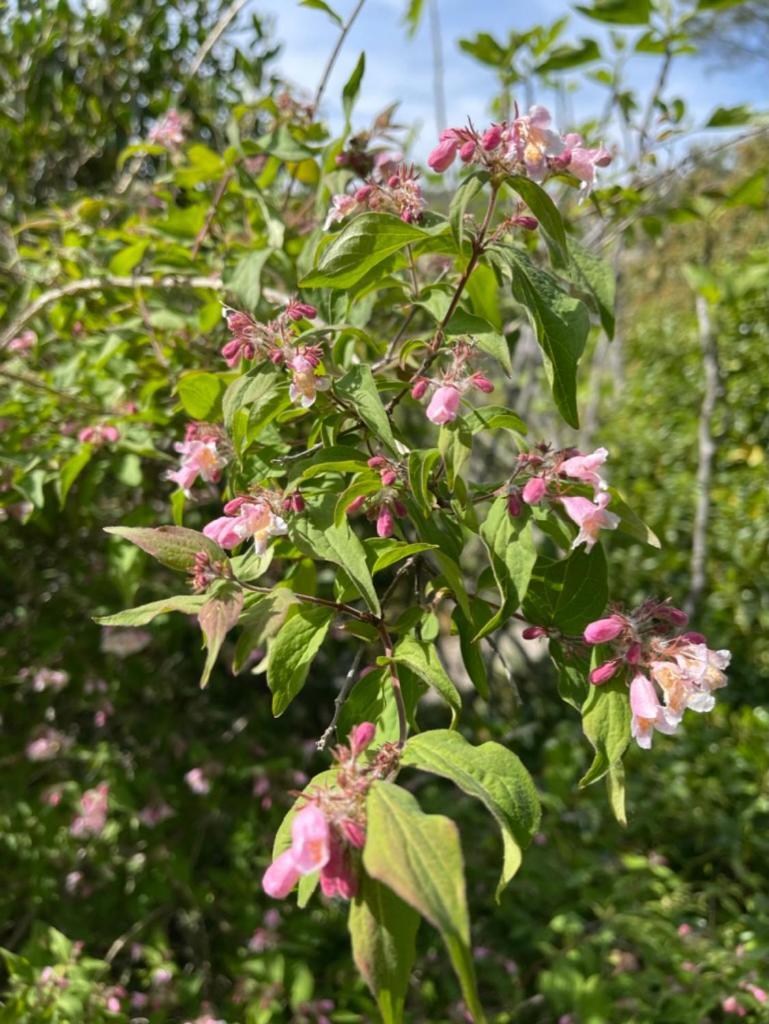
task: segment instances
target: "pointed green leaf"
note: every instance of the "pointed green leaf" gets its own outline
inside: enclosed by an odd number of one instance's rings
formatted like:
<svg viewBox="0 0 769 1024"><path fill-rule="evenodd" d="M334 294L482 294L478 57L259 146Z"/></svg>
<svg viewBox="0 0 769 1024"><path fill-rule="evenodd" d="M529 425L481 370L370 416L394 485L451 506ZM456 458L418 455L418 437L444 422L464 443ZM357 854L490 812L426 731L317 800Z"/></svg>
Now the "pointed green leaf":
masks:
<svg viewBox="0 0 769 1024"><path fill-rule="evenodd" d="M163 564L173 569L184 572L190 571L194 565L196 555L201 552L206 552L213 561L226 561L227 557L223 549L216 543L201 533L183 527L165 526L155 528L115 526L105 528L105 532L124 538L154 557Z"/></svg>
<svg viewBox="0 0 769 1024"><path fill-rule="evenodd" d="M350 369L343 377L334 384L334 392L353 406L355 413L372 432L375 437L386 445L392 454L397 454L398 450L388 417L378 392L371 369L366 364L358 364Z"/></svg>
<svg viewBox="0 0 769 1024"><path fill-rule="evenodd" d="M335 614L335 609L322 606L302 604L293 609L270 645L267 670L267 683L273 695L272 708L274 717L279 717L286 709L305 684L312 661L322 645Z"/></svg>
<svg viewBox="0 0 769 1024"><path fill-rule="evenodd" d="M393 653L393 660L398 664L402 664L406 666L440 694L452 709L452 721L461 710L462 704L459 692L440 662L435 645L423 642L412 635L407 635L396 646Z"/></svg>
<svg viewBox="0 0 769 1024"><path fill-rule="evenodd" d="M568 238L568 248L572 266L572 276L576 283L591 294L596 304L603 329L609 338L613 338L615 327L615 304L616 278L612 264L598 256L583 246L573 238Z"/></svg>
<svg viewBox="0 0 769 1024"><path fill-rule="evenodd" d="M365 52L362 52L349 78L343 87L342 96L342 106L346 123L349 124L353 107L359 93L361 83L365 70Z"/></svg>
<svg viewBox="0 0 769 1024"><path fill-rule="evenodd" d="M104 626L117 626L136 627L144 625L154 620L157 616L171 612L180 612L191 615L199 612L208 599L205 595L182 594L155 601L110 615L94 617L95 622Z"/></svg>
<svg viewBox="0 0 769 1024"><path fill-rule="evenodd" d="M568 263L567 239L561 214L548 193L541 187L529 178L518 175L509 175L504 181L518 194L536 218L551 247L555 265L565 267Z"/></svg>
<svg viewBox="0 0 769 1024"><path fill-rule="evenodd" d="M390 783L376 781L370 790L367 805L368 816L367 839L363 854L363 865L368 874L388 887L429 921L441 934L460 982L465 1000L476 1024L486 1024L478 996L471 950L469 919L466 900L463 859L457 827L450 819L439 815L427 815L422 812L415 798L405 790Z"/></svg>
<svg viewBox="0 0 769 1024"><path fill-rule="evenodd" d="M225 637L229 630L238 623L244 600L243 590L230 584L208 599L197 615L205 641L207 654L200 680L201 688L206 686Z"/></svg>
<svg viewBox="0 0 769 1024"><path fill-rule="evenodd" d="M390 256L402 250L409 244L430 237L424 231L406 223L396 216L388 213L366 213L352 219L324 250L316 268L299 283L301 288L348 288L360 281L367 273Z"/></svg>
<svg viewBox="0 0 769 1024"><path fill-rule="evenodd" d="M185 412L194 419L203 421L215 419L220 415L221 405L221 399L226 386L222 378L213 373L192 371L182 375L177 384L177 393L181 404Z"/></svg>
<svg viewBox="0 0 769 1024"><path fill-rule="evenodd" d="M631 716L628 689L624 674L598 686L592 684L582 709L584 733L595 750L594 760L587 772L580 781L580 786L584 787L600 779L619 764L631 738L630 729Z"/></svg>
<svg viewBox="0 0 769 1024"><path fill-rule="evenodd" d="M545 626L556 626L565 633L574 636L580 635L588 623L600 617L605 609L608 598L608 587L606 558L600 545L596 545L589 554L581 547L570 554L568 558L556 561L543 557L537 560L524 604L524 613L527 619L533 623Z"/></svg>
<svg viewBox="0 0 769 1024"><path fill-rule="evenodd" d="M480 529L480 535L487 552L501 600L500 608L483 626L475 636L476 641L492 632L504 624L524 600L537 556L530 521L523 515L514 518L508 511L506 498L501 497L494 500Z"/></svg>

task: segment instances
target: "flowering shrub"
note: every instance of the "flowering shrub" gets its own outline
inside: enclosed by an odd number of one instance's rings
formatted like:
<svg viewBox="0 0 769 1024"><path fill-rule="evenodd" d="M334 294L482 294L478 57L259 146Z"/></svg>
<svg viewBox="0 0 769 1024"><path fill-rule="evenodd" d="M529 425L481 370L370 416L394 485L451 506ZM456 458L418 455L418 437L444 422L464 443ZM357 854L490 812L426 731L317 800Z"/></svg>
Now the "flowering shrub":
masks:
<svg viewBox="0 0 769 1024"><path fill-rule="evenodd" d="M653 545L659 543L601 474L609 452L528 442L526 424L505 405L488 404L496 378L511 371L509 347L495 311L497 289L507 289L530 320L542 353L553 402L566 424L577 427L577 370L593 315L611 323L610 273L575 242L546 187L553 178L589 187L609 153L584 147L580 136L556 134L543 107L510 122L445 132L427 162L440 173L457 157L473 168L456 189L447 217L430 208L413 167L358 150L337 163L353 189L336 194L324 230L315 229L301 251L297 288L264 316L252 308L222 308L230 337L220 349L226 370L209 363L179 378L179 397L192 418L175 447L182 460L166 477L180 488L172 498L175 525L110 527L117 534L189 578L190 591L103 618L105 627L142 626L167 610L197 615L207 652L200 682L205 685L228 632L239 627L237 664L260 657L278 717L306 686L314 659L332 631L352 648L347 681L320 747L336 735L335 766L308 782L280 828L263 884L267 894L283 900L297 887L303 907L319 882L324 896L350 901L349 925L355 961L387 1020L401 1020L420 916L440 931L473 1020L484 1020L476 983L458 831L449 817L424 813L399 776L407 767L445 777L486 806L502 832L503 860L498 895L512 879L540 822L539 794L518 756L496 741L474 746L458 732L462 693L437 654L435 621L457 637L465 674L483 697L489 688L479 646L515 619L525 639L547 638L564 699L578 709L595 756L582 784L607 778L613 811L624 821L623 755L631 737L648 748L653 730L674 732L686 708L709 710L729 659L726 652L711 652L699 634L670 635L686 616L656 597L627 615L610 604L602 532L619 530ZM96 834L104 828L110 795L105 785L84 793L73 834ZM185 504L215 486L222 513L197 531L183 525ZM420 702L430 690L448 706L450 728L419 731ZM93 447L120 442L120 430L109 424L88 427L79 440ZM500 459L479 463L473 449L484 432L499 436ZM398 325L373 314L393 294L407 307ZM154 134L176 150L183 125L169 115ZM201 766L185 775L192 793L207 795L211 780ZM486 565L472 580L466 568L469 550L479 551ZM33 748L38 759L58 740L48 735ZM537 234L546 240L549 270L537 250Z"/></svg>

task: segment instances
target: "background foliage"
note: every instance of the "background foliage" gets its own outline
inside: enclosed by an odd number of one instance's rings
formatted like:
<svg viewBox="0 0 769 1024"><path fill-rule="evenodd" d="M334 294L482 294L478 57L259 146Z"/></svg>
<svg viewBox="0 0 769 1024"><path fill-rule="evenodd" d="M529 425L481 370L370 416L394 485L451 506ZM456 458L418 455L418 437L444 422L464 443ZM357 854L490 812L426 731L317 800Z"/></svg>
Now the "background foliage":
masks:
<svg viewBox="0 0 769 1024"><path fill-rule="evenodd" d="M256 20L247 34L224 35L193 75L192 68L220 13L206 4L135 3L120 13L61 3L7 8L2 14L2 218L6 257L0 297L7 331L36 296L72 285L29 322L38 338L29 352L3 352L0 400L3 434L2 648L4 671L0 853L7 982L1 1019L13 1021L191 1020L337 1022L377 1019L369 994L350 972L344 911L318 902L305 912L264 900L258 883L291 790L326 765L313 743L327 726L348 653L338 637L324 647L310 677L314 695L274 721L262 675L229 673L230 648L201 692L199 636L183 616L168 616L139 631L101 630L90 616L168 595L170 573L101 530L106 524L167 522L172 444L209 393L183 386L185 371L219 368L221 283L246 308L263 312L296 288L298 242L334 187L333 171L311 158L331 137L307 117L306 97L290 99L268 63L272 47ZM651 141L626 161L624 176L575 213L589 239L599 231L620 271L619 330L611 348L596 333L582 370L583 434L611 449L612 481L663 540L661 554L627 541L612 548L612 575L628 603L650 592L687 601L698 459L696 442L703 384L695 295L703 295L716 329L719 366L707 559L708 594L697 609L696 626L735 652L729 691L715 714L688 722L683 735L629 757L629 827L613 822L602 790L576 788L589 762L577 719L559 702L549 667L512 632L489 662L494 684L489 702L467 696L463 728L478 742L491 737L512 745L532 772L546 806L542 829L509 893L493 908L499 837L477 807L439 782L418 782L424 808L458 815L474 889L475 955L484 1004L495 1021L696 1022L723 1020L722 1000L734 996L754 1021L769 1016L745 985L768 985L769 609L765 576L769 530L766 508L767 413L766 182L765 135L701 152L679 143L679 169L668 184ZM542 28L529 39L464 41L463 47L500 68L500 108L535 66L549 83L600 67ZM422 928L420 965L408 1003L414 1021L462 1021L464 1012L435 936ZM574 439L548 418L539 366L523 325L511 320L512 404L541 436ZM171 103L191 114L190 142L180 153L120 156ZM85 842L68 832L81 792L103 781L111 785L110 818L103 834ZM684 28L643 5L603 4L599 13L633 8L663 60ZM643 136L644 100L612 78L613 114ZM675 102L660 92L647 134L684 130ZM121 440L99 447L78 442L77 431L98 421L117 425ZM51 727L65 737L55 758L35 762L27 746ZM213 492L185 511L185 524L200 526L217 508ZM201 768L210 791L195 793L184 775ZM706 34L713 4L702 4L696 32ZM113 279L97 289L78 286L105 273ZM445 725L443 708L427 713Z"/></svg>

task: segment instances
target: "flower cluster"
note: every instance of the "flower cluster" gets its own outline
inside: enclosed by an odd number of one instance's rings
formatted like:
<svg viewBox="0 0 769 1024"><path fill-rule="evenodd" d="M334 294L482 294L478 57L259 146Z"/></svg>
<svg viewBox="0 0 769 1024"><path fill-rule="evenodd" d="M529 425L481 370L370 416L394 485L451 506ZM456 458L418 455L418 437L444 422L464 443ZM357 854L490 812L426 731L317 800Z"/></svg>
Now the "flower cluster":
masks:
<svg viewBox="0 0 769 1024"><path fill-rule="evenodd" d="M507 174L524 175L537 182L543 181L549 174L567 170L581 181L581 187L589 191L595 181L596 167L605 167L611 163L611 154L602 147L591 149L585 147L581 136L575 132L562 136L552 128L552 119L548 110L541 106L533 106L527 115L518 115L510 122L494 123L481 134L470 125L466 128L450 128L441 132L438 144L428 156L428 165L439 174L446 171L458 156L463 163L480 165L494 175Z"/></svg>
<svg viewBox="0 0 769 1024"><path fill-rule="evenodd" d="M332 203L324 224L325 231L333 224L341 221L353 212L372 211L393 213L409 224L420 220L425 203L421 187L418 181L418 173L413 166L401 163L394 169L384 163L378 168L386 173L380 175L375 172L353 193L341 193L332 197Z"/></svg>
<svg viewBox="0 0 769 1024"><path fill-rule="evenodd" d="M226 503L223 510L224 515L207 524L203 530L204 535L218 543L222 548L229 549L233 548L248 538L253 538L255 550L259 554L264 553L270 538L287 534L287 526L280 514L283 509L282 501L276 493L261 488L257 493L251 496L239 496Z"/></svg>
<svg viewBox="0 0 769 1024"><path fill-rule="evenodd" d="M411 396L416 400L421 400L429 391L433 394L426 410L426 417L435 425L443 425L457 419L462 395L467 391L473 389L486 393L491 393L495 387L483 373L472 371L468 365L475 353L472 345L466 342L459 342L452 347L452 362L448 369L443 372L438 379L431 379L421 376L416 379L411 388Z"/></svg>
<svg viewBox="0 0 769 1024"><path fill-rule="evenodd" d="M620 517L606 509L610 502L608 485L598 471L608 456L606 448L599 448L588 454L572 448L552 452L547 445L541 445L536 452L519 454L515 469L506 488L509 512L515 516L520 514L523 503L535 506L547 501L560 503L569 518L580 528L572 546L576 547L584 543L589 552L596 543L600 529L616 529L620 522ZM571 482L593 487L593 500L583 496L563 493L564 488Z"/></svg>
<svg viewBox="0 0 769 1024"><path fill-rule="evenodd" d="M366 796L373 780L384 776L392 768L398 755L392 744L385 744L374 757L367 760L360 758L373 741L376 726L365 721L351 731L347 746L340 746L333 752L339 768L334 788L317 788L311 795L303 794L304 805L294 816L291 826L291 846L276 857L265 873L261 884L268 895L281 899L289 894L301 877L319 871L321 889L325 896L352 899L357 892L358 878L357 854L365 845L366 832L365 809Z"/></svg>
<svg viewBox="0 0 769 1024"><path fill-rule="evenodd" d="M729 666L730 654L727 650L710 650L702 633L690 632L672 635L673 631L687 626L688 615L666 602L650 600L631 613L615 611L609 616L590 623L584 631L584 640L591 645L610 645L611 657L592 670L590 678L593 684L600 685L624 669L630 676L630 701L632 716L632 733L640 746L649 749L654 730L670 734L676 731L686 710L709 712L716 702L712 692L726 685L724 670Z"/></svg>
<svg viewBox="0 0 769 1024"><path fill-rule="evenodd" d="M228 460L226 439L221 428L207 423L188 423L185 435L185 440L174 445L176 451L181 455L180 468L175 471L169 471L165 476L176 484L189 497L194 484L199 476L205 483L218 483L222 470Z"/></svg>
<svg viewBox="0 0 769 1024"><path fill-rule="evenodd" d="M74 836L80 838L101 833L105 827L108 807L109 784L103 783L83 793L79 805L79 813L74 819L70 827L70 833Z"/></svg>
<svg viewBox="0 0 769 1024"><path fill-rule="evenodd" d="M7 348L9 352L15 352L20 354L24 354L31 350L35 345L37 341L37 336L34 330L29 329L22 332L19 336L15 337L8 343Z"/></svg>
<svg viewBox="0 0 769 1024"><path fill-rule="evenodd" d="M406 480L403 467L381 455L375 455L368 460L368 467L379 470L382 489L375 495L359 495L349 504L346 511L350 516L364 510L369 519L376 522L377 535L382 538L389 538L394 533L395 518L404 518L407 514L406 507L398 496L398 485L403 486Z"/></svg>
<svg viewBox="0 0 769 1024"><path fill-rule="evenodd" d="M289 391L291 400L306 409L313 405L319 391L326 390L330 385L329 378L316 372L321 360L321 348L314 345L296 345L295 327L300 320L316 318L317 310L312 306L295 299L288 302L284 310L274 319L264 324L256 322L248 314L226 307L224 312L228 327L233 336L220 350L228 366L235 367L243 360L268 359L276 365L285 365L292 377Z"/></svg>
<svg viewBox="0 0 769 1024"><path fill-rule="evenodd" d="M161 145L171 150L178 149L185 141L185 131L189 128L190 119L188 113L181 113L174 108L168 110L164 116L155 123L148 134L148 141L153 144Z"/></svg>
<svg viewBox="0 0 769 1024"><path fill-rule="evenodd" d="M93 425L81 429L78 434L78 440L82 443L87 443L99 447L109 443L116 443L120 438L120 432L115 426L109 425Z"/></svg>

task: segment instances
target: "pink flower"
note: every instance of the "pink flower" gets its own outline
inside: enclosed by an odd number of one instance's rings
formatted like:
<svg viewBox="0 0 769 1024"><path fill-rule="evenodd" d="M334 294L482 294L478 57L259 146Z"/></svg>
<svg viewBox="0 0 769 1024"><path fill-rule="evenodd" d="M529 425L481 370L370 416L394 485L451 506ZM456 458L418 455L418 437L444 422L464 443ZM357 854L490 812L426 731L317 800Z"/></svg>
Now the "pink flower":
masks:
<svg viewBox="0 0 769 1024"><path fill-rule="evenodd" d="M600 529L616 529L620 522L620 517L605 510L611 498L607 493L602 492L594 505L589 499L581 497L562 497L561 501L568 516L579 526L579 532L571 547L575 548L585 542L587 551L591 550L597 541Z"/></svg>
<svg viewBox="0 0 769 1024"><path fill-rule="evenodd" d="M180 470L167 472L167 478L175 482L189 497L191 488L199 476L206 482L214 483L219 480L223 463L214 440L192 440L175 444L176 449L182 456Z"/></svg>
<svg viewBox="0 0 769 1024"><path fill-rule="evenodd" d="M70 827L70 832L73 836L80 837L100 834L105 827L108 807L109 784L103 783L98 786L85 792L80 799L80 813L73 821Z"/></svg>
<svg viewBox="0 0 769 1024"><path fill-rule="evenodd" d="M267 501L242 497L227 503L224 508L225 515L204 526L203 533L226 549L232 548L247 538L253 538L255 550L260 554L264 552L271 537L283 535L287 532L287 525L281 517L275 514Z"/></svg>
<svg viewBox="0 0 769 1024"><path fill-rule="evenodd" d="M608 456L608 450L602 447L589 454L575 456L562 462L558 468L559 473L593 486L596 498L598 498L601 491L606 490L607 485L597 471L598 467L602 465Z"/></svg>
<svg viewBox="0 0 769 1024"><path fill-rule="evenodd" d="M40 735L28 743L25 749L26 755L29 760L35 762L49 761L68 749L72 741L54 729L47 729Z"/></svg>
<svg viewBox="0 0 769 1024"><path fill-rule="evenodd" d="M569 151L568 170L582 181L581 188L587 192L591 190L596 178L596 167L606 167L612 162L612 155L602 147L594 149L587 149L579 145Z"/></svg>
<svg viewBox="0 0 769 1024"><path fill-rule="evenodd" d="M292 850L288 849L277 857L267 869L262 879L262 886L265 892L270 896L277 899L283 899L288 895L297 883L300 877L300 873L294 863Z"/></svg>
<svg viewBox="0 0 769 1024"><path fill-rule="evenodd" d="M444 385L437 389L430 402L426 411L427 418L435 424L440 425L453 421L457 416L460 403L460 391L452 385Z"/></svg>
<svg viewBox="0 0 769 1024"><path fill-rule="evenodd" d="M146 806L138 812L138 817L141 823L146 827L153 828L165 820L173 816L176 812L166 802L162 802L150 804Z"/></svg>
<svg viewBox="0 0 769 1024"><path fill-rule="evenodd" d="M640 747L650 749L654 730L667 734L674 734L678 725L669 721L665 714L665 710L660 703L654 686L650 679L639 672L634 677L630 685L631 733Z"/></svg>
<svg viewBox="0 0 769 1024"><path fill-rule="evenodd" d="M427 162L431 169L438 173L442 173L449 168L454 161L459 147L459 140L455 129L445 129L439 136L439 143L431 152L428 157Z"/></svg>
<svg viewBox="0 0 769 1024"><path fill-rule="evenodd" d="M704 644L692 644L682 638L668 642L667 648L673 656L673 660L654 660L651 664L652 679L662 688L669 719L679 722L686 708L701 713L711 711L715 703L713 691L726 685L727 681L724 669L729 666L730 654L727 650L713 651Z"/></svg>
<svg viewBox="0 0 769 1024"><path fill-rule="evenodd" d="M485 150L491 151L497 148L502 140L502 134L503 130L501 125L497 124L493 124L485 131L482 137L482 145Z"/></svg>
<svg viewBox="0 0 769 1024"><path fill-rule="evenodd" d="M66 686L70 678L69 674L65 671L46 668L42 668L35 672L32 683L32 689L36 692L43 692L50 689L57 693Z"/></svg>
<svg viewBox="0 0 769 1024"><path fill-rule="evenodd" d="M591 622L585 629L583 635L586 642L592 645L606 643L614 639L622 632L625 627L625 621L621 616L615 615L611 616Z"/></svg>
<svg viewBox="0 0 769 1024"><path fill-rule="evenodd" d="M329 849L329 859L320 871L320 883L323 894L328 897L338 896L348 900L353 899L357 891L357 877L353 868L349 851L336 836L332 834Z"/></svg>
<svg viewBox="0 0 769 1024"><path fill-rule="evenodd" d="M745 983L744 987L761 1005L765 1004L769 999L769 995L765 990L754 984L750 983Z"/></svg>
<svg viewBox="0 0 769 1024"><path fill-rule="evenodd" d="M355 209L358 204L355 196L346 194L338 194L332 197L332 205L327 214L324 224L324 230L328 230L331 225L342 220Z"/></svg>
<svg viewBox="0 0 769 1024"><path fill-rule="evenodd" d="M197 795L205 795L209 793L211 788L211 783L204 770L200 767L195 767L185 774L184 779L191 791Z"/></svg>
<svg viewBox="0 0 769 1024"><path fill-rule="evenodd" d="M296 356L292 363L292 379L289 389L289 396L292 402L299 404L303 408L309 408L315 403L317 392L327 390L330 386L331 382L329 378L315 373L315 364L304 356Z"/></svg>
<svg viewBox="0 0 769 1024"><path fill-rule="evenodd" d="M203 530L204 535L218 543L222 548L227 549L233 548L242 542L243 538L237 527L237 520L232 517L224 516L216 519L206 525Z"/></svg>
<svg viewBox="0 0 769 1024"><path fill-rule="evenodd" d="M418 378L413 385L411 389L411 396L416 400L420 400L424 395L429 385L428 379L424 378Z"/></svg>
<svg viewBox="0 0 769 1024"><path fill-rule="evenodd" d="M738 1015L736 1016L743 1017L747 1015L747 1011L737 1000L734 996L729 996L722 1001L721 1006L724 1013Z"/></svg>
<svg viewBox="0 0 769 1024"><path fill-rule="evenodd" d="M606 662L592 670L589 677L590 681L593 685L600 685L608 681L615 675L619 665L618 659L614 659Z"/></svg>
<svg viewBox="0 0 769 1024"><path fill-rule="evenodd" d="M530 505L536 505L542 500L546 493L547 489L546 481L540 477L533 477L528 480L523 489L522 496L523 501Z"/></svg>
<svg viewBox="0 0 769 1024"><path fill-rule="evenodd" d="M494 386L492 382L482 373L476 372L469 379L470 383L477 389L488 394L493 392Z"/></svg>
<svg viewBox="0 0 769 1024"><path fill-rule="evenodd" d="M302 302L297 299L292 299L287 303L285 311L287 317L293 321L298 321L304 318L311 319L317 317L317 311L315 307L307 303Z"/></svg>
<svg viewBox="0 0 769 1024"><path fill-rule="evenodd" d="M543 638L549 636L547 629L541 626L528 626L522 630L522 638L528 640Z"/></svg>
<svg viewBox="0 0 769 1024"><path fill-rule="evenodd" d="M291 849L294 866L302 874L309 874L325 866L330 856L330 830L325 817L319 808L313 804L308 804L295 815L292 824L292 844Z"/></svg>
<svg viewBox="0 0 769 1024"><path fill-rule="evenodd" d="M37 341L37 336L34 331L29 329L22 332L22 334L14 338L9 342L7 347L9 352L16 352L22 354L33 348Z"/></svg>
<svg viewBox="0 0 769 1024"><path fill-rule="evenodd" d="M392 536L394 529L394 518L389 507L386 503L381 505L377 517L377 522L376 526L377 534L380 538L387 538Z"/></svg>
<svg viewBox="0 0 769 1024"><path fill-rule="evenodd" d="M162 145L170 149L176 149L184 143L184 134L189 122L189 115L185 113L181 114L174 108L170 108L166 113L153 127L149 132L148 139L150 143Z"/></svg>
<svg viewBox="0 0 769 1024"><path fill-rule="evenodd" d="M349 745L353 755L357 755L366 750L373 740L376 732L376 726L370 722L363 722L353 727L349 736Z"/></svg>

